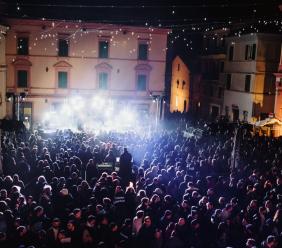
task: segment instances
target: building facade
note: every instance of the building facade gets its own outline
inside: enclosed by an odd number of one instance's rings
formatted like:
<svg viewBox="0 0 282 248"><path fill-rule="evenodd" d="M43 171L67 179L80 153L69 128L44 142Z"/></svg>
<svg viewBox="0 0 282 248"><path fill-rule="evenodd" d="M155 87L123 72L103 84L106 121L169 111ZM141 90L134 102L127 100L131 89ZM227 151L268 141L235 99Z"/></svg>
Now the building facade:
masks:
<svg viewBox="0 0 282 248"><path fill-rule="evenodd" d="M229 30L224 28L224 29L215 30L206 32L203 37L203 50L202 55L200 59L200 69L202 77L201 80L201 115L206 118L214 119L221 115L222 111L224 91L224 86L220 79L220 74L223 70L225 57L226 57L225 52L226 52L225 41L226 36L229 34Z"/></svg>
<svg viewBox="0 0 282 248"><path fill-rule="evenodd" d="M220 76L223 70L224 62L226 55L225 37L229 34L229 29L224 28L222 29L208 31L203 34L203 40L201 50L201 54L194 62L193 70L191 74L190 101L190 111L198 118L209 119L213 120L217 118L222 114L224 90L223 82L220 80Z"/></svg>
<svg viewBox="0 0 282 248"><path fill-rule="evenodd" d="M0 26L0 119L3 119L6 115L6 59L5 55L6 45L5 43L7 27L3 26Z"/></svg>
<svg viewBox="0 0 282 248"><path fill-rule="evenodd" d="M104 24L60 21L7 19L6 22L10 27L6 40L7 82L7 92L16 94L21 103L18 112L18 118L26 120L30 120L34 123L39 123L43 118L44 113L56 108L73 96L78 96L88 99L98 94L107 99L112 99L122 106L128 106L142 112L152 115L156 112L156 108L150 96L163 94L164 89L167 37L169 30ZM10 105L7 111L10 116L13 112Z"/></svg>
<svg viewBox="0 0 282 248"><path fill-rule="evenodd" d="M173 61L172 64L172 70L171 87L170 108L170 112L178 111L181 112L188 112L189 106L189 101L190 79L190 72L187 66L179 56L176 56Z"/></svg>
<svg viewBox="0 0 282 248"><path fill-rule="evenodd" d="M227 45L227 56L224 63L224 72L221 76L221 79L225 86L224 97L224 108L222 113L234 121L241 120L241 121L254 122L265 118L274 111L275 91L275 79L273 74L277 69L279 63L282 35L255 33L257 34L251 34L243 35L240 37L229 37L226 39Z"/></svg>
<svg viewBox="0 0 282 248"><path fill-rule="evenodd" d="M280 60L279 66L278 68L278 72L274 74L276 77L275 84L276 88L275 101L274 116L281 121L282 121L282 47L281 45Z"/></svg>

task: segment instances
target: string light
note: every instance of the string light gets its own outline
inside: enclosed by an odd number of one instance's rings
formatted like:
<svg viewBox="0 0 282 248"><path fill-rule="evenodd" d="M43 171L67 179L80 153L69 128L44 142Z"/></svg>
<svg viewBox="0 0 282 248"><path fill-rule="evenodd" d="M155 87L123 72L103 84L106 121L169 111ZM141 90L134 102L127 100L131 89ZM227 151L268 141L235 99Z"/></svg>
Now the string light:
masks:
<svg viewBox="0 0 282 248"><path fill-rule="evenodd" d="M229 34L240 37L244 34L248 33L252 35L264 30L263 27L267 28L270 27L276 27L276 32L282 32L281 21L274 18L254 20L247 22L237 23L239 22L233 20L219 21L213 21L209 19L209 22L206 22L208 17L204 17L201 22L192 22L172 25L161 23L161 19L157 19L160 23L156 25L160 27L172 28L173 32L166 32L169 37L174 31L174 35L170 38L169 43L174 44L180 39L188 49L193 50L192 45L192 40L187 39L194 33L199 33L203 34L203 38L208 38L203 33L221 29L223 31L233 30ZM110 42L114 46L118 46L122 44L113 40L118 36L120 32L125 32L121 27L116 30L104 30L102 27L98 28L87 28L87 30L81 25L82 21L78 20L79 24L75 24L75 29L70 28L70 25L66 24L63 21L52 21L50 26L46 24L47 28L40 32L34 40L38 42L39 39L43 40L50 39L51 43L50 44L54 47L55 45L54 38L57 42L57 28L60 29L63 22L65 29L68 29L69 37L66 38L67 42L71 37L75 45L83 37L91 33L98 33L100 38L104 34L106 35L111 34ZM152 44L152 34L154 31L154 26L150 26L148 21L144 23L148 29L150 42L147 42L148 46ZM132 35L126 39L129 41L131 36L138 39L141 39L140 35L133 32L129 32ZM216 31L211 38L213 40L222 40L225 38L221 37L217 38L218 34ZM240 24L240 29L236 29L236 23ZM132 54L136 50L130 50L129 53ZM34 41L33 46L38 45ZM47 19L43 18L41 19L44 21ZM167 51L167 48L161 50ZM13 38L17 38L16 34ZM152 50L150 46L148 50ZM92 51L92 53L96 53L96 51ZM188 22L188 19L184 20ZM44 49L46 52L47 48Z"/></svg>

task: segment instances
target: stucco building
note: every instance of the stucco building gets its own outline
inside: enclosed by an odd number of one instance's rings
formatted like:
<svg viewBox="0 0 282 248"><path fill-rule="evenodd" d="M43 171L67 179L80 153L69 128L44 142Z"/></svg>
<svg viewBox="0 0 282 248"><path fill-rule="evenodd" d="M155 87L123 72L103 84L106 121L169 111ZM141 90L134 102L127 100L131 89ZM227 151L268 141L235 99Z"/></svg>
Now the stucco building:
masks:
<svg viewBox="0 0 282 248"><path fill-rule="evenodd" d="M188 112L189 106L189 101L190 79L190 72L188 68L188 67L179 56L176 56L173 61L172 64L172 71L171 86L170 107L170 112L178 111L181 112Z"/></svg>
<svg viewBox="0 0 282 248"><path fill-rule="evenodd" d="M223 72L226 48L225 39L229 33L229 30L224 28L216 30L205 32L203 38L203 51L200 58L201 90L201 116L205 118L209 118L214 119L221 115L222 111L224 92L224 85L220 78L221 73Z"/></svg>
<svg viewBox="0 0 282 248"><path fill-rule="evenodd" d="M26 98L21 100L19 115L21 119L29 119L35 123L41 122L45 112L56 108L72 96L78 96L88 99L98 94L108 99L112 99L122 106L128 105L131 109L152 115L157 111L150 95L162 95L164 90L167 38L169 30L106 24L60 21L7 19L5 23L11 27L7 33L6 44L7 82L7 92L11 92L17 95L26 94ZM11 104L6 112L11 115Z"/></svg>
<svg viewBox="0 0 282 248"><path fill-rule="evenodd" d="M5 49L6 45L5 43L7 27L5 26L0 25L0 119L3 119L6 115L6 64Z"/></svg>
<svg viewBox="0 0 282 248"><path fill-rule="evenodd" d="M279 66L278 69L278 73L277 71L274 75L276 76L275 84L276 88L275 100L275 104L274 113L275 117L281 121L282 121L282 47L281 45L280 60Z"/></svg>
<svg viewBox="0 0 282 248"><path fill-rule="evenodd" d="M229 116L231 120L235 121L239 119L245 121L252 122L266 118L269 114L274 112L275 92L275 78L273 74L277 70L280 58L280 53L282 37L281 35L271 34L256 33L252 34L247 34L240 37L230 37L226 38L227 46L227 55L224 64L224 73L220 76L225 85L224 98L224 105L223 114Z"/></svg>

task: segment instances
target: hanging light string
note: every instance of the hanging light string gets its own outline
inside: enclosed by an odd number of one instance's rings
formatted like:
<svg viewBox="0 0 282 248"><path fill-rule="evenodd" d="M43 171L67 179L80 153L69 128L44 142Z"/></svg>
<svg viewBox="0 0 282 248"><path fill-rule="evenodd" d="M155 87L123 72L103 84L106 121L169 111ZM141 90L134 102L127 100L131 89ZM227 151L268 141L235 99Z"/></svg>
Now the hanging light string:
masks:
<svg viewBox="0 0 282 248"><path fill-rule="evenodd" d="M175 9L192 8L190 9L199 8L203 9L212 8L224 8L255 7L259 7L268 6L268 7L272 4L276 6L278 2L269 0L263 2L249 3L245 2L243 3L239 3L233 2L225 3L211 4L213 3L205 4L200 3L194 4L154 4L149 5L147 4L137 4L133 5L127 4L122 5L122 4L117 5L111 4L104 5L92 4L65 4L37 3L33 3L17 2L19 3L11 2L1 2L0 5L16 6L27 7L52 7L59 8L57 7L68 8L79 8L83 9L88 8L95 8L100 9L104 8L115 9L165 9L170 8Z"/></svg>

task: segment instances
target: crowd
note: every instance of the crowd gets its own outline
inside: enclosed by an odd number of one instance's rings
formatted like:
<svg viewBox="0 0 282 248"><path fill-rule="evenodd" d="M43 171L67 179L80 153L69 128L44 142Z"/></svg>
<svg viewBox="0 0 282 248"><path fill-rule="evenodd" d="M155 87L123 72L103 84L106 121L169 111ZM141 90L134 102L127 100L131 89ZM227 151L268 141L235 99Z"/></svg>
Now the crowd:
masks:
<svg viewBox="0 0 282 248"><path fill-rule="evenodd" d="M160 248L230 248L270 248L281 247L282 217L282 178L281 174L282 154L282 139L254 136L246 130L241 131L240 143L236 166L232 167L232 155L234 144L234 128L216 124L207 127L202 137L184 136L182 130L164 131L141 135L133 132L121 133L110 132L97 134L89 134L84 132L58 131L51 137L44 137L35 132L27 136L18 136L10 133L2 134L3 173L0 179L0 247L32 248L47 247L96 247L117 248L121 247ZM113 171L104 171L98 166L103 163L113 164Z"/></svg>

